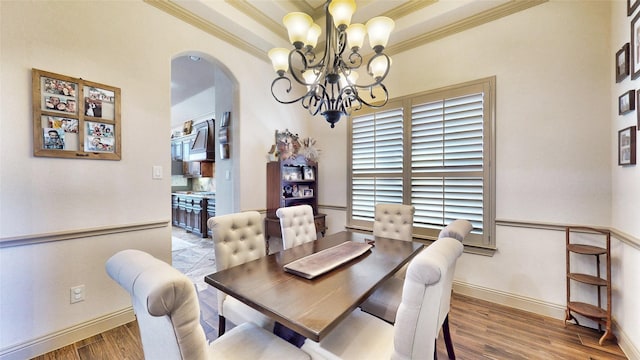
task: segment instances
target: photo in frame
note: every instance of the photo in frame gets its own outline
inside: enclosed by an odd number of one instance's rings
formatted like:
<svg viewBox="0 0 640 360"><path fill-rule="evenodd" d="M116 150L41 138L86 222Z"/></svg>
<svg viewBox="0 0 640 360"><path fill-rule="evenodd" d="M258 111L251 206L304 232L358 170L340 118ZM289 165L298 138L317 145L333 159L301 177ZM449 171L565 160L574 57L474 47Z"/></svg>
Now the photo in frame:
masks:
<svg viewBox="0 0 640 360"><path fill-rule="evenodd" d="M86 131L85 136L85 150L93 152L114 152L115 146L115 133L114 126L110 124L95 122L91 122L87 121L85 127Z"/></svg>
<svg viewBox="0 0 640 360"><path fill-rule="evenodd" d="M304 197L313 197L313 189L304 189L303 194Z"/></svg>
<svg viewBox="0 0 640 360"><path fill-rule="evenodd" d="M78 119L62 117L41 115L41 128L43 132L43 148L49 150L61 150L74 151L78 150L79 137L78 132Z"/></svg>
<svg viewBox="0 0 640 360"><path fill-rule="evenodd" d="M33 128L33 154L37 157L52 157L74 159L121 160L120 135L120 98L121 92L120 88L33 68L32 72Z"/></svg>
<svg viewBox="0 0 640 360"><path fill-rule="evenodd" d="M185 121L183 124L183 135L187 135L191 134L193 122L192 120L188 120L190 121Z"/></svg>
<svg viewBox="0 0 640 360"><path fill-rule="evenodd" d="M629 74L629 43L626 43L616 54L616 60L615 58L616 67L615 71L616 75L616 82L618 83L624 80Z"/></svg>
<svg viewBox="0 0 640 360"><path fill-rule="evenodd" d="M220 127L218 131L218 140L220 148L220 155L221 159L228 159L230 156L230 143L229 139L230 127L230 112L224 112L221 120Z"/></svg>
<svg viewBox="0 0 640 360"><path fill-rule="evenodd" d="M636 90L630 90L624 94L619 97L619 115L623 115L635 110L636 106Z"/></svg>
<svg viewBox="0 0 640 360"><path fill-rule="evenodd" d="M630 16L632 15L640 3L640 0L627 0L627 15Z"/></svg>
<svg viewBox="0 0 640 360"><path fill-rule="evenodd" d="M115 109L114 105L115 99L115 93L112 91L92 86L85 86L84 89L85 114L86 116L98 118L106 120L115 120Z"/></svg>
<svg viewBox="0 0 640 360"><path fill-rule="evenodd" d="M618 132L618 165L636 165L636 126L632 126L627 128L623 129Z"/></svg>
<svg viewBox="0 0 640 360"><path fill-rule="evenodd" d="M303 179L306 180L314 180L315 178L313 168L309 166L304 166L303 169Z"/></svg>
<svg viewBox="0 0 640 360"><path fill-rule="evenodd" d="M640 12L631 20L631 37L630 50L631 78L634 79L638 78L640 75L640 16Z"/></svg>

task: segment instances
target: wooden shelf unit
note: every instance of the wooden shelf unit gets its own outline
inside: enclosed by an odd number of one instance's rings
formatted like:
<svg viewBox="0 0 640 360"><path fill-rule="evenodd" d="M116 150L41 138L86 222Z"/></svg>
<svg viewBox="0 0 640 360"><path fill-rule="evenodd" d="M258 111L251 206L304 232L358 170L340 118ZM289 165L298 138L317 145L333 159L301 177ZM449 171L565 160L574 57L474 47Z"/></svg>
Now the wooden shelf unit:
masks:
<svg viewBox="0 0 640 360"><path fill-rule="evenodd" d="M572 313L579 314L597 322L600 331L602 332L602 325L605 329L598 343L602 345L606 339L610 338L615 341L615 337L612 332L611 301L612 296L611 281L610 233L608 230L579 226L568 226L565 231L566 233L566 288L567 306L565 319L564 321L566 326L567 321L574 320L579 325L578 320ZM572 281L594 286L597 290L597 305L578 301L572 301L571 286ZM595 257L596 275L573 272L571 262L571 254L577 254ZM577 243L572 242L572 235L579 232L585 234L592 234L596 236L604 238L604 247ZM605 256L605 273L602 275L601 266L601 256ZM604 287L606 294L606 303L603 304L602 291Z"/></svg>
<svg viewBox="0 0 640 360"><path fill-rule="evenodd" d="M265 220L265 236L267 243L271 236L281 237L281 231L278 219L275 214L277 208L305 204L311 205L313 211L315 220L316 230L324 235L326 230L325 214L318 213L317 206L318 187L317 183L318 175L318 166L317 162L307 160L302 156L293 157L286 160L267 162L267 212ZM295 187L302 193L297 196L287 193L286 189ZM310 195L304 196L304 189L310 190ZM292 173L300 174L295 176L289 175Z"/></svg>

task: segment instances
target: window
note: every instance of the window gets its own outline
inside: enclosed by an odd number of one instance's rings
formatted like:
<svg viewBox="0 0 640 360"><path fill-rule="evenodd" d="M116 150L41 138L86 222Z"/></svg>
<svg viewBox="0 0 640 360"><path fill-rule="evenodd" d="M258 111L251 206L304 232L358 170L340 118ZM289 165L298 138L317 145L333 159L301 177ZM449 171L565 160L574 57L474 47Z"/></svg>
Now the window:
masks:
<svg viewBox="0 0 640 360"><path fill-rule="evenodd" d="M416 210L414 217L414 236L421 238L436 238L443 226L458 218L470 220L474 227L471 235L465 239L465 244L479 247L494 248L495 244L491 235L494 229L493 170L491 164L495 153L493 143L495 78L488 78L460 85L411 96L389 103L382 109L369 109L350 120L351 157L349 162L351 178L349 213L349 227L372 229L375 203L397 203L412 204Z"/></svg>

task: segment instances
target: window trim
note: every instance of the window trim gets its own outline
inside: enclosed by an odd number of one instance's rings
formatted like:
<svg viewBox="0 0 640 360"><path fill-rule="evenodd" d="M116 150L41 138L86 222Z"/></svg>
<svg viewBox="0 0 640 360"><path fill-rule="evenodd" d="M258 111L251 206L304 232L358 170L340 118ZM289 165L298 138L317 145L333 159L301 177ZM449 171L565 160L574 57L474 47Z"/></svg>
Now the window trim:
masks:
<svg viewBox="0 0 640 360"><path fill-rule="evenodd" d="M483 92L484 96L483 116L484 122L482 131L490 137L483 143L483 151L486 158L483 165L489 168L484 172L488 178L488 186L483 195L483 202L488 205L483 208L483 228L486 235L482 237L480 241L471 241L465 238L465 248L469 248L470 252L491 256L496 248L495 237L496 223L495 219L496 195L495 191L496 181L496 168L495 164L496 152L496 77L492 76L459 84L444 87L392 99L382 108L363 108L352 115L360 116L400 107L403 109L403 154L411 154L411 110L412 104L428 102L432 99L450 98L460 94L468 94L474 91ZM353 181L352 155L353 143L353 126L352 117L349 117L347 135L348 149L347 169L348 173L347 204L347 227L361 230L372 231L372 222L352 219L353 203L353 193L351 185ZM411 204L411 156L403 156L403 203ZM414 239L434 240L438 235L428 235L414 228ZM475 252L470 248L476 248Z"/></svg>

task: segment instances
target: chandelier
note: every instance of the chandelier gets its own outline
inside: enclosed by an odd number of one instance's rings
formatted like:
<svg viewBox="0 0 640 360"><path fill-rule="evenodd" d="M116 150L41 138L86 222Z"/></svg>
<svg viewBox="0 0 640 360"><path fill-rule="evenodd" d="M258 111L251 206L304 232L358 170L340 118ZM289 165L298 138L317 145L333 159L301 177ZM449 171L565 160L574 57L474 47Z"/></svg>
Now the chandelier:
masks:
<svg viewBox="0 0 640 360"><path fill-rule="evenodd" d="M328 0L325 6L326 20L326 37L323 54L317 57L315 48L321 29L308 14L297 12L289 13L282 19L294 49L278 48L271 49L268 54L278 76L271 84L272 95L279 103L288 104L298 102L313 115L320 113L333 128L343 115L348 116L353 111L361 109L363 105L374 107L384 106L388 100L388 92L383 82L388 74L392 60L383 52L394 25L394 21L387 17L374 17L365 24L350 24L352 16L356 9L355 0ZM367 60L365 77L357 72L363 64L364 60L360 52L367 34L369 38L369 44L375 53Z"/></svg>

